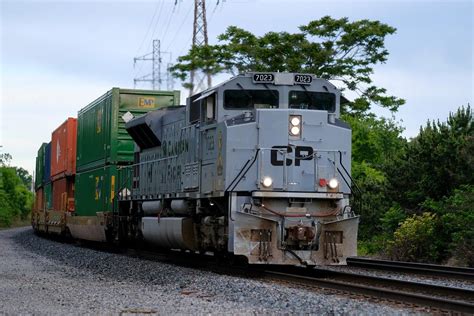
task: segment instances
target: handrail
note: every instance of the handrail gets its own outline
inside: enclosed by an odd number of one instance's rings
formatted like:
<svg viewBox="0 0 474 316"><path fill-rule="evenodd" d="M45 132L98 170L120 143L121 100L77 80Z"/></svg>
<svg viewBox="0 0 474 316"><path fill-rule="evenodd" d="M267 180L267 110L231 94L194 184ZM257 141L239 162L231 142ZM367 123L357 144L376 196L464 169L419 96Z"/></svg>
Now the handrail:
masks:
<svg viewBox="0 0 474 316"><path fill-rule="evenodd" d="M313 153L310 155L302 157L291 157L295 160L306 160L313 159L317 161L317 155L320 153L339 153L339 159L338 163L341 168L335 164L338 156L334 155L334 161L328 157L328 159L334 166L337 172L348 187L354 199L355 204L358 204L358 208L362 210L362 191L348 171L343 162L342 150L319 150L313 149ZM270 151L275 150L283 155L283 165L284 169L287 169L286 160L288 152L281 148L258 148L253 156L248 159L231 182L226 189L226 191L233 191L238 185L256 161L264 151ZM123 166L118 170L123 171L119 173L119 184L114 199L116 199L126 186L135 173L134 168L143 166L149 163L154 163L175 158L178 156L173 156L165 157L148 161L142 161L131 165ZM317 162L314 163L314 169L315 181L314 185L316 186L318 167ZM287 170L283 170L284 182L288 180L285 174ZM261 174L261 169L257 171ZM113 208L115 211L115 202ZM286 183L282 183L283 185L287 185Z"/></svg>
<svg viewBox="0 0 474 316"><path fill-rule="evenodd" d="M352 186L350 186L344 176L339 169L340 168L337 168L339 173L343 179L349 187L353 196L354 202L356 204L358 204L358 211L362 211L363 206L362 191L350 174L347 170L342 162L342 153L343 152L339 151L339 156L340 164L344 171L351 181ZM357 194L354 193L352 187L354 187L356 191Z"/></svg>

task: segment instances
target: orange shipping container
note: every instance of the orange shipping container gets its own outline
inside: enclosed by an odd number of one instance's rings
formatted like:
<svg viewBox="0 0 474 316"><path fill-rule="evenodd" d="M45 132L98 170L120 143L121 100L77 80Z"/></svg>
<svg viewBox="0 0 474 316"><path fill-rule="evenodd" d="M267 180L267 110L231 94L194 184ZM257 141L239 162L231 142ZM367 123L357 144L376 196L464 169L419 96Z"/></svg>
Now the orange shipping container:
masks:
<svg viewBox="0 0 474 316"><path fill-rule="evenodd" d="M63 177L52 182L53 206L53 210L58 211L74 211L74 178L68 177Z"/></svg>
<svg viewBox="0 0 474 316"><path fill-rule="evenodd" d="M77 119L73 118L69 118L52 133L51 152L51 176L52 180L58 179L62 177L74 175L76 171L76 149L77 127Z"/></svg>
<svg viewBox="0 0 474 316"><path fill-rule="evenodd" d="M44 195L43 188L39 188L35 193L35 199L34 208L36 211L40 211L44 210Z"/></svg>

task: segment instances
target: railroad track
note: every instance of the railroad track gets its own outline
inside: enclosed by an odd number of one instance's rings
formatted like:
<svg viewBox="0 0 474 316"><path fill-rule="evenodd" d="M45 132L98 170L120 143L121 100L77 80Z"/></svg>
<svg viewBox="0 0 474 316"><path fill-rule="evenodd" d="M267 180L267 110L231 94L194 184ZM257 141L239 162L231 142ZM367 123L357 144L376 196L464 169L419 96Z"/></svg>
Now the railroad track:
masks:
<svg viewBox="0 0 474 316"><path fill-rule="evenodd" d="M283 281L287 283L301 285L309 288L328 289L344 293L368 296L379 299L432 308L444 311L451 311L470 314L474 314L474 290L465 289L415 282L336 271L319 268L310 269L290 267L272 266L268 269L264 266L250 267L240 267L230 266L221 262L216 262L212 256L194 256L186 253L176 252L170 252L165 255L146 251L133 251L127 255L132 253L143 259L163 261L186 266L193 268L209 270L218 273L248 277L265 280L269 278L278 281Z"/></svg>
<svg viewBox="0 0 474 316"><path fill-rule="evenodd" d="M436 276L443 276L453 278L459 278L471 281L474 281L474 268L469 268L445 266L430 264L416 263L393 261L371 259L355 257L347 258L347 265L353 267L384 270L413 273Z"/></svg>
<svg viewBox="0 0 474 316"><path fill-rule="evenodd" d="M265 271L266 275L272 278L313 288L322 288L334 290L346 293L350 293L403 303L415 304L415 305L434 308L444 311L451 311L470 314L474 314L474 291L472 290L435 285L423 283L407 281L342 272L323 269L289 269L273 268Z"/></svg>
<svg viewBox="0 0 474 316"><path fill-rule="evenodd" d="M236 267L222 262L217 262L213 256L198 256L184 252L168 251L164 253L132 249L129 249L122 254L148 260L166 262L192 268L208 270L221 274L238 275L242 277L250 277L256 279L271 279L310 288L328 289L343 293L361 295L401 303L433 308L443 311L452 311L470 314L474 314L474 290L448 287L423 283L398 280L330 270L321 268L308 269L304 268L273 266ZM410 272L418 272L413 269L406 269ZM429 274L434 274L437 269L433 269ZM383 269L379 265L378 269ZM463 273L467 271L457 271Z"/></svg>

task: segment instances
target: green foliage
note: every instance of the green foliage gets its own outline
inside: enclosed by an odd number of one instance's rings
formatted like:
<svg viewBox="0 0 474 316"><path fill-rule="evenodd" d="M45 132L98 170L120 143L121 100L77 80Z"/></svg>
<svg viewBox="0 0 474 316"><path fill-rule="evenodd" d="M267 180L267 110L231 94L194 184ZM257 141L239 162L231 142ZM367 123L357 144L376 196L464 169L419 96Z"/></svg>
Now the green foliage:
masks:
<svg viewBox="0 0 474 316"><path fill-rule="evenodd" d="M406 140L400 136L404 129L393 120L382 118L377 118L371 115L365 116L355 116L346 114L341 118L350 124L352 131L352 160L358 162L365 162L379 169L385 164L390 162L402 152L406 145Z"/></svg>
<svg viewBox="0 0 474 316"><path fill-rule="evenodd" d="M385 175L380 171L371 167L366 162L359 163L353 160L352 167L352 175L362 192L363 207L357 211L361 218L359 233L360 238L364 240L368 240L379 233L379 213L381 208L390 206L386 204L383 192L385 191L386 181Z"/></svg>
<svg viewBox="0 0 474 316"><path fill-rule="evenodd" d="M382 229L385 233L393 233L402 222L406 219L407 215L403 209L400 206L396 205L391 207L390 207L388 211L384 214L380 220Z"/></svg>
<svg viewBox="0 0 474 316"><path fill-rule="evenodd" d="M9 165L10 161L11 161L12 157L9 153L2 153L4 154L0 154L0 166L2 166Z"/></svg>
<svg viewBox="0 0 474 316"><path fill-rule="evenodd" d="M31 176L26 171L22 172L23 180L18 174L18 170L25 170L21 168L10 167L2 165L0 168L0 226L10 226L15 219L26 219L30 213L33 202L33 195L25 184L25 179L31 181Z"/></svg>
<svg viewBox="0 0 474 316"><path fill-rule="evenodd" d="M448 258L453 258L457 263L474 267L474 185L464 185L454 191L452 195L437 202L432 200L428 200L423 203L422 207L434 212L440 217L441 227L440 231L437 237L442 246L442 251L439 260L444 260Z"/></svg>
<svg viewBox="0 0 474 316"><path fill-rule="evenodd" d="M396 155L403 151L406 145L406 141L401 137L402 128L392 120L370 116L365 117L349 115L345 114L343 118L351 125L352 131L352 175L362 192L363 204L363 208L357 211L361 217L361 221L359 233L360 239L368 242L372 240L375 236L380 235L382 227L380 219L382 214L392 206L393 202L387 198L387 194L389 179L386 174L384 166L390 163ZM381 247L372 246L367 248L373 250Z"/></svg>
<svg viewBox="0 0 474 316"><path fill-rule="evenodd" d="M13 218L14 210L9 202L9 197L1 188L0 190L0 227L10 226Z"/></svg>
<svg viewBox="0 0 474 316"><path fill-rule="evenodd" d="M19 167L15 167L17 175L21 180L25 187L30 188L31 188L32 184L32 176L30 175L28 171L23 168Z"/></svg>
<svg viewBox="0 0 474 316"><path fill-rule="evenodd" d="M391 239L391 234L382 233L375 235L373 235L371 239L365 240L358 240L358 256L366 256L376 254L380 254L384 252L384 250L387 246Z"/></svg>
<svg viewBox="0 0 474 316"><path fill-rule="evenodd" d="M473 115L471 107L461 107L455 114L450 114L447 122L428 122L427 126L420 129L420 134L409 143L406 150L386 171L391 179L391 185L392 199L400 202L401 206L413 212L421 211L420 205L428 198L435 200L439 200L445 196L451 195L453 190L463 185L474 183L474 134ZM400 172L400 170L408 170L411 172Z"/></svg>
<svg viewBox="0 0 474 316"><path fill-rule="evenodd" d="M414 215L406 219L395 232L393 237L393 241L390 241L387 248L390 255L394 260L407 261L411 262L415 261L428 262L432 262L438 260L438 244L436 236L439 228L439 221L436 215L426 212L421 215L422 216Z"/></svg>
<svg viewBox="0 0 474 316"><path fill-rule="evenodd" d="M243 29L233 26L228 27L225 33L218 36L219 44L191 48L188 54L178 58L178 63L170 68L174 76L186 82L191 70L197 70L212 75L224 72L235 74L254 71L259 72L279 71L313 73L319 77L339 81L343 88L355 91L361 96L342 110L358 115L369 112L371 103L375 103L392 111L396 111L400 105L404 104L404 100L391 96L387 96L384 88L374 86L371 77L375 65L383 63L387 60L388 52L384 44L385 37L395 33L396 29L378 21L362 20L351 22L346 18L336 19L327 16L299 27L300 32L294 34L286 32L269 32L261 36L257 36Z"/></svg>

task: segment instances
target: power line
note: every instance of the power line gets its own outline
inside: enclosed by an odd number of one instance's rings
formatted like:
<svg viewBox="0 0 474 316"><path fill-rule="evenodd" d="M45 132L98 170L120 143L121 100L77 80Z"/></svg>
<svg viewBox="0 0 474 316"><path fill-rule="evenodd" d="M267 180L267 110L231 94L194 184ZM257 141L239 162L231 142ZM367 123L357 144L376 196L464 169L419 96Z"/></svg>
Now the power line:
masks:
<svg viewBox="0 0 474 316"><path fill-rule="evenodd" d="M158 2L159 6L157 19L155 21L152 34L153 34L154 34L162 13L163 11L163 7L165 0L159 0ZM143 63L140 63L138 69L134 71L134 76L141 72L143 65ZM138 55L142 45L143 45L143 43L146 39L148 37L146 35L143 40L139 50L137 51L136 55ZM153 18L151 22L150 23L150 27L153 23ZM149 29L147 32L147 34L148 36ZM135 67L135 63L134 61L134 65ZM158 9L158 4L157 7ZM152 36L153 39L153 35Z"/></svg>
<svg viewBox="0 0 474 316"><path fill-rule="evenodd" d="M164 10L163 11L164 2L166 1L162 0L161 0L162 2L161 1L160 13L156 21L155 22L152 33L152 37L154 37L154 34L155 36L157 30L158 22L161 22L161 14L162 14ZM157 38L156 36L155 38Z"/></svg>
<svg viewBox="0 0 474 316"><path fill-rule="evenodd" d="M190 7L176 32L175 33L167 47L166 50L170 50L169 49L175 40L177 36L180 32L186 21L192 9L192 7Z"/></svg>
<svg viewBox="0 0 474 316"><path fill-rule="evenodd" d="M175 10L174 10L176 6L173 6L173 8L171 14L170 13L169 17L166 27L165 26L163 34L160 38L164 40L166 38L169 27L171 23L171 21L173 17Z"/></svg>
<svg viewBox="0 0 474 316"><path fill-rule="evenodd" d="M151 20L148 26L147 30L143 39L142 40L136 53L137 54L139 53L147 37L152 25L159 7L160 7L160 2L158 2L155 9Z"/></svg>

